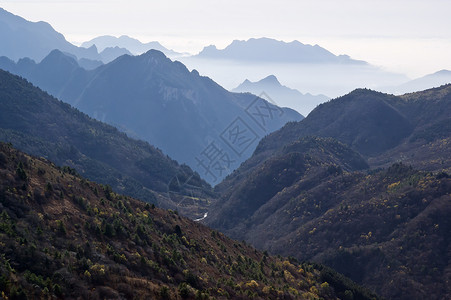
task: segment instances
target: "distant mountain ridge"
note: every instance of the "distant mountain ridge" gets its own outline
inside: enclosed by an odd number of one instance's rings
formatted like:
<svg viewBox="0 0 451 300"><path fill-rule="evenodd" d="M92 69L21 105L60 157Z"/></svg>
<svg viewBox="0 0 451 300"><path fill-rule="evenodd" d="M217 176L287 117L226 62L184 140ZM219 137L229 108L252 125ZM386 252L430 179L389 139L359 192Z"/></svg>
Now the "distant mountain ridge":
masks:
<svg viewBox="0 0 451 300"><path fill-rule="evenodd" d="M6 57L0 57L0 68L25 78L37 86L56 97L61 99L78 97L80 92L79 90L89 78L88 76L89 72L80 66L75 58L65 54L58 50L52 50L42 61L38 63L28 58L21 59L16 63Z"/></svg>
<svg viewBox="0 0 451 300"><path fill-rule="evenodd" d="M0 57L5 56L14 61L24 58L29 58L39 63L43 59L52 51L56 49L73 56L77 58L86 69L93 69L101 64L96 62L108 63L120 56L126 54L131 55L135 50L140 54L151 49L161 50L169 55L176 56L180 54L167 49L157 42L142 44L138 40L123 36L117 39L109 36L101 37L93 40L103 46L98 48L91 41L83 44L88 46L78 47L67 41L63 35L53 29L51 25L45 22L30 22L21 17L8 12L0 7L0 38L3 42L0 48ZM122 45L126 45L133 49L132 53Z"/></svg>
<svg viewBox="0 0 451 300"><path fill-rule="evenodd" d="M223 50L219 50L214 46L210 46L206 47L195 57L200 58L217 59L255 61L298 63L327 63L350 64L366 64L366 62L355 60L346 55L341 55L337 56L325 49L317 45L307 45L297 41L293 41L289 43L268 38L252 38L246 41L235 40Z"/></svg>
<svg viewBox="0 0 451 300"><path fill-rule="evenodd" d="M95 47L85 48L78 47L68 42L63 35L57 32L47 22L31 22L26 20L21 17L12 14L1 8L0 9L0 40L2 40L2 44L0 48L0 56L5 56L16 61L22 58L27 57L39 62L54 49L58 49L61 51L71 53L79 58L85 58L98 61L100 57Z"/></svg>
<svg viewBox="0 0 451 300"><path fill-rule="evenodd" d="M166 48L156 41L145 43L143 43L137 39L124 35L118 37L106 35L107 36L100 36L90 40L82 43L82 47L88 48L94 45L101 51L107 48L112 48L117 47L126 49L135 55L139 55L148 51L152 49L157 50L163 52L166 56L171 57L180 56L182 54Z"/></svg>
<svg viewBox="0 0 451 300"><path fill-rule="evenodd" d="M126 55L122 56L110 63L89 72L78 66L75 60L55 49L38 65L28 60L22 60L16 63L3 59L3 67L12 72L24 77L53 95L74 106L92 117L116 126L130 135L147 141L161 149L174 159L188 164L211 182L217 183L246 158L250 156L260 138L282 126L287 122L302 119L301 115L290 109L281 109L253 95L231 93L224 89L209 78L200 76L196 70L190 71L180 62L170 60L161 52L153 49L137 57ZM212 164L201 163L204 150L216 144L221 154L231 156L220 169L216 163L217 172L211 173ZM239 127L243 127L240 132L245 129L249 135L246 139L250 143L238 151L228 142L226 131ZM259 105L272 113L264 118L255 118L253 114L258 114ZM238 141L231 136L232 140L235 145Z"/></svg>
<svg viewBox="0 0 451 300"><path fill-rule="evenodd" d="M102 51L100 54L101 58L104 63L108 63L114 60L118 57L124 55L132 55L132 54L128 49L115 46L116 47L108 47L102 50Z"/></svg>
<svg viewBox="0 0 451 300"><path fill-rule="evenodd" d="M441 70L431 74L429 74L419 78L411 80L403 84L393 87L384 88L384 92L385 91L399 95L402 94L416 92L432 88L451 83L451 71L447 70Z"/></svg>
<svg viewBox="0 0 451 300"><path fill-rule="evenodd" d="M80 66L88 70L94 69L103 63L107 63L124 54L140 54L151 49L162 50L168 57L180 59L191 70L196 68L230 90L234 88L247 78L261 78L268 75L268 68L291 87L313 94L322 94L336 97L362 86L373 88L399 84L404 82L408 79L403 75L386 72L378 68L361 61L354 60L345 55L336 55L318 45L312 46L295 41L288 43L265 38L251 39L247 41L236 41L227 47L227 51L212 48L201 55L190 56L186 53L177 53L162 46L158 42L142 43L138 40L125 36L118 37L106 36L94 39L97 43L103 45L100 53L91 41L84 43L91 48L78 47L66 41L63 35L57 32L48 24L44 22L30 22L3 9L0 14L0 37L3 42L0 48L0 57L5 56L16 62L20 59L28 57L35 61L39 62L52 51L57 49L68 55L75 56ZM231 58L236 64L227 63ZM318 84L317 78L321 78L321 84Z"/></svg>
<svg viewBox="0 0 451 300"><path fill-rule="evenodd" d="M283 85L278 81L277 77L273 75L270 75L256 82L252 82L247 79L232 91L235 92L248 92L257 95L267 95L273 102L282 107L289 107L296 110L304 116L306 116L319 104L329 100L328 96L320 95L303 94L296 89L292 89Z"/></svg>
<svg viewBox="0 0 451 300"><path fill-rule="evenodd" d="M382 87L401 84L410 79L405 75L391 72L357 59L353 59L347 55L336 55L330 51L318 45L308 45L298 41L286 42L268 38L252 38L248 40L235 40L223 49L219 49L215 46L205 47L199 54L187 57L181 57L180 60L191 69L197 69L212 78L223 86L230 90L235 88L247 79L260 79L272 74L287 86L294 88L304 93L309 93L315 95L325 95L329 97L337 97L350 92L355 89L364 87L378 90Z"/></svg>

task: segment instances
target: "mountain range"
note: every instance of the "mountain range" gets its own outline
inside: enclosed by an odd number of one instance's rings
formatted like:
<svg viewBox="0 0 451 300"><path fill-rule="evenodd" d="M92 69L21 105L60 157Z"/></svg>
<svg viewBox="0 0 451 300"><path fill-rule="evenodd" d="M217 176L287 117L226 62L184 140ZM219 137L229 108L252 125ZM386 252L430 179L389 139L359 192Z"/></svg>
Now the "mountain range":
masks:
<svg viewBox="0 0 451 300"><path fill-rule="evenodd" d="M451 225L451 84L438 85L449 82L449 71L443 70L410 82L408 78L321 48L296 42L288 43L264 38L236 41L222 51L210 46L196 56L180 58L186 65L168 58L163 52L145 49L159 44L145 44L131 38L105 36L94 39L90 48L72 46L46 22L33 23L0 9L0 52L17 57L0 56L0 78L0 297L5 299L66 298L118 299L131 298L208 299L380 299L370 289L388 299L451 299L450 233ZM311 96L281 85L278 78L290 87L319 95L328 90L335 98L311 107L305 118L293 110L273 105L285 101L299 103ZM229 92L204 74L222 83L231 78L230 89L242 82L240 93ZM369 84L402 94L397 96L366 88ZM245 78L265 78L254 84ZM19 57L28 53L42 58ZM94 43L103 45L99 54Z"/></svg>
<svg viewBox="0 0 451 300"><path fill-rule="evenodd" d="M0 37L3 42L0 48L0 56L5 56L12 60L16 61L23 58L29 58L35 61L39 62L47 56L52 51L56 49L69 55L75 56L83 65L89 69L93 69L93 66L99 66L99 62L107 63L124 54L130 54L138 49L143 51L136 51L140 53L153 49L161 50L170 55L179 55L176 52L166 49L157 42L143 44L136 40L125 36L118 38L108 36L100 37L84 43L86 46L78 47L67 41L63 35L53 29L51 25L43 21L37 22L30 22L19 16L13 15L0 7ZM95 43L99 44L100 48L96 47ZM120 46L125 45L131 48L124 47Z"/></svg>
<svg viewBox="0 0 451 300"><path fill-rule="evenodd" d="M318 105L330 99L326 96L320 95L303 94L297 90L282 85L274 75L270 75L256 82L252 82L247 79L232 91L235 92L248 92L262 97L266 97L274 103L281 107L288 107L294 109L304 116L306 116Z"/></svg>
<svg viewBox="0 0 451 300"><path fill-rule="evenodd" d="M231 93L224 89L209 78L200 76L196 70L190 71L181 63L172 61L159 51L151 50L139 56L122 56L110 63L89 71L80 68L75 60L55 49L38 65L29 60L21 60L16 64L6 59L0 60L0 67L26 78L44 90L79 109L94 118L116 126L131 136L147 141L178 161L189 165L212 183L217 183L247 158L251 155L261 137L281 127L288 121L300 120L302 116L293 110L285 108L281 109L270 103L253 95ZM212 146L221 154L220 161L211 161L204 155ZM240 136L232 134L236 129Z"/></svg>
<svg viewBox="0 0 451 300"><path fill-rule="evenodd" d="M91 180L110 185L114 190L166 208L178 209L182 213L193 218L198 218L204 214L212 197L211 187L187 166L179 164L165 155L159 150L147 143L129 138L115 128L95 120L40 90L24 80L0 69L0 141L13 143L15 147L37 156L44 157L62 166L67 166ZM185 202L180 206L180 198L185 195L198 197L194 204ZM175 189L171 187L177 179L185 184ZM171 191L177 191L178 195L170 194ZM190 190L183 188L189 184Z"/></svg>
<svg viewBox="0 0 451 300"><path fill-rule="evenodd" d="M157 50L163 52L167 56L173 58L184 54L167 49L158 42L154 41L153 42L143 43L138 40L125 35L118 37L110 36L106 36L100 36L85 42L83 42L81 46L85 48L89 48L94 45L99 51L103 51L108 48L119 48L126 49L134 55L139 55L144 53L152 49Z"/></svg>
<svg viewBox="0 0 451 300"><path fill-rule="evenodd" d="M204 189L203 195L211 195L205 202L212 202L205 222L236 238L244 239L261 249L274 253L325 263L389 298L410 299L420 297L439 299L449 294L446 283L449 268L446 257L451 180L443 170L449 170L449 129L445 126L449 120L450 85L441 88L398 97L367 90L359 90L319 106L302 122L292 122L262 140L251 158L215 188L218 198L198 179L198 189ZM56 152L53 157L77 158L80 165L88 156L77 154L82 151L93 156L88 143L96 142L97 159L108 159L105 153L119 153L119 145L126 148L122 153L129 156L131 147L126 136L113 129L104 139L112 142L99 142L108 126L92 120L63 103L48 96L16 76L3 72L1 92L3 140L12 141L21 148L38 154ZM419 171L399 163L393 164L398 156L385 156L397 149L406 164L411 160L417 162L416 168L429 169L435 173ZM91 164L92 172L113 178L125 178L111 169L100 169L98 164ZM168 166L158 169L147 164L139 165L158 178ZM356 109L362 113L352 121L366 126L350 126L346 121ZM171 200L171 193L151 192L157 200ZM153 166L164 160L164 156L157 153L152 160ZM182 200L200 198L189 189ZM389 164L387 169L365 171L370 165L376 167ZM406 147L415 152L416 158L401 152ZM118 156L110 162L122 163L125 159ZM77 174L70 168L61 168L68 174ZM64 151L64 145L74 145L72 149ZM127 161L125 171L134 165ZM380 114L387 116L380 125ZM59 143L48 143L53 139L60 139ZM21 166L26 175L31 170ZM16 168L18 178L24 174ZM105 228L101 227L99 232L109 232ZM421 252L421 264L416 260ZM382 126L379 132L372 127ZM76 122L72 114L80 116ZM376 139L368 140L376 132ZM83 123L91 124L84 130ZM337 120L332 123L328 116ZM62 109L51 109L52 105ZM402 281L403 285L393 284Z"/></svg>
<svg viewBox="0 0 451 300"><path fill-rule="evenodd" d="M363 61L351 58L347 55L337 55L318 45L312 45L304 44L298 41L286 42L268 38L253 38L243 41L234 41L225 48L220 50L213 46L207 47L197 55L178 58L189 68L199 70L204 74L212 78L226 88L232 90L248 78L264 78L270 74L275 76L286 85L297 90L315 95L320 94L330 97L337 97L358 88L365 87L375 89L382 87L402 84L410 80L404 75L387 71Z"/></svg>
<svg viewBox="0 0 451 300"><path fill-rule="evenodd" d="M369 90L362 89L320 105L302 121L289 123L279 130L262 139L252 157L214 189L222 196L210 209L205 223L237 239L244 239L259 248L274 253L293 256L301 260L312 260L327 264L390 299L442 299L451 293L448 286L449 273L449 223L451 180L449 174L451 169L450 148L451 85L397 97Z"/></svg>
<svg viewBox="0 0 451 300"><path fill-rule="evenodd" d="M240 40L235 40L225 48L221 50L212 45L204 48L196 57L207 59L219 59L240 61L265 62L308 63L327 63L350 64L366 64L366 62L354 60L345 55L341 55L337 56L325 49L317 45L310 45L304 44L298 41L293 41L289 43L268 38L252 38L246 41Z"/></svg>
<svg viewBox="0 0 451 300"><path fill-rule="evenodd" d="M129 36L100 36L83 43L81 48L68 42L61 33L56 32L47 22L31 22L0 8L0 37L4 43L0 49L0 57L5 56L14 61L25 58L39 62L55 49L75 58L81 67L88 69L94 69L103 63L107 63L124 54L142 54L151 49L162 51L167 57L180 59L190 69L202 70L202 74L207 75L226 88L233 89L247 78L262 78L268 74L268 69L289 86L311 94L322 94L334 97L341 95L359 87L366 87L398 94L417 91L449 83L449 76L445 78L445 70L427 78L408 83L409 79L403 75L386 72L363 61L352 59L346 55L336 55L318 45L308 45L297 41L287 42L266 38L253 38L246 41L235 40L223 50L219 50L214 46L205 47L199 54L191 56L187 53L179 53L168 49L157 42L143 43Z"/></svg>
<svg viewBox="0 0 451 300"><path fill-rule="evenodd" d="M222 234L180 216L176 212L163 210L129 197L114 193L103 185L96 184L56 166L45 159L30 156L16 150L9 145L0 142L0 164L2 175L0 179L0 235L1 239L0 276L0 286L3 298L14 299L50 298L155 299L159 299L260 298L282 297L288 299L315 297L330 299L352 295L360 299L378 299L376 295L359 286L328 268L267 255L243 243L233 241Z"/></svg>

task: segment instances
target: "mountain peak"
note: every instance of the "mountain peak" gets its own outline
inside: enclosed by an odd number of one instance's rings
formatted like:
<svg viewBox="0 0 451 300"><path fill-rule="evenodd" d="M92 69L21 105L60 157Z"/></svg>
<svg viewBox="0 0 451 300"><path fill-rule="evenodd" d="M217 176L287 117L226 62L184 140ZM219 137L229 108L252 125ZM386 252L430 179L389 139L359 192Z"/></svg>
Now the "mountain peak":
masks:
<svg viewBox="0 0 451 300"><path fill-rule="evenodd" d="M217 51L218 51L217 47L214 45L210 45L205 47L204 47L202 51L198 54L201 55L208 55L213 54Z"/></svg>
<svg viewBox="0 0 451 300"><path fill-rule="evenodd" d="M78 66L78 62L77 61L72 55L68 54L65 53L57 49L54 49L41 61L44 65L47 64L57 65L62 63L63 61L67 64L75 65Z"/></svg>
<svg viewBox="0 0 451 300"><path fill-rule="evenodd" d="M262 83L276 85L281 85L281 83L280 83L275 75L270 75L260 80L258 83Z"/></svg>
<svg viewBox="0 0 451 300"><path fill-rule="evenodd" d="M152 57L158 59L168 59L168 57L162 52L158 50L152 49L149 50L141 55L139 56L142 57Z"/></svg>
<svg viewBox="0 0 451 300"><path fill-rule="evenodd" d="M441 70L436 72L432 75L450 75L451 73L451 71L449 70L443 69Z"/></svg>

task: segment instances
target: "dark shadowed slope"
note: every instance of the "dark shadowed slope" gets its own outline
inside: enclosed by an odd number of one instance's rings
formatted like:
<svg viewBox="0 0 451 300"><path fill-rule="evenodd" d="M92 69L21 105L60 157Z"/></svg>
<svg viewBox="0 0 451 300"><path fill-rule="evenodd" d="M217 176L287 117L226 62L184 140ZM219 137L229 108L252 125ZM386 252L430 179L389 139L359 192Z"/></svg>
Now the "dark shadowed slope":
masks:
<svg viewBox="0 0 451 300"><path fill-rule="evenodd" d="M343 172L332 167L322 169L314 165L291 183L282 188L271 197L265 197L264 193L271 190L277 184L265 180L264 175L255 177L256 181L248 182L249 187L242 185L235 187L241 191L241 201L237 201L238 193L232 193L219 214L228 213L229 204L235 205L235 212L222 220L234 219L235 223L211 223L233 237L246 240L258 248L272 253L295 257L301 260L312 260L323 263L367 286L389 299L447 299L451 293L448 283L450 279L449 249L451 224L449 217L451 210L451 178L446 172L433 175L398 164L387 169L373 174ZM259 171L282 181L284 177L277 174L283 173L272 163L270 171L265 168ZM267 199L257 209L249 210L250 204ZM302 174L303 170L296 164L288 164ZM236 217L243 216L247 211L248 215L241 220ZM289 167L285 174L291 173Z"/></svg>
<svg viewBox="0 0 451 300"><path fill-rule="evenodd" d="M303 122L299 122L287 124L284 128L262 140L255 153L277 149L282 144L287 144L303 136L310 135L333 137L350 146L364 155L375 155L396 146L400 141L411 133L413 129L409 119L392 104L398 100L396 97L368 90L356 90L349 94L332 100L317 107Z"/></svg>
<svg viewBox="0 0 451 300"><path fill-rule="evenodd" d="M451 189L450 168L450 122L451 86L443 87L397 97L366 90L359 90L319 106L303 121L289 124L262 140L253 156L215 188L222 196L205 220L209 224L233 236L250 242L257 247L271 252L325 263L371 287L387 298L396 299L441 299L449 297L450 268L449 264L450 196ZM373 167L389 167L381 170L361 171L368 167L363 158L367 158ZM403 161L433 173L418 170L395 161ZM314 134L328 136L328 138L308 136ZM335 140L348 143L349 147Z"/></svg>
<svg viewBox="0 0 451 300"><path fill-rule="evenodd" d="M372 166L386 166L397 161L404 161L422 168L429 169L428 165L432 166L434 160L439 159L444 161L441 165L436 165L437 170L449 167L449 150L439 145L449 140L449 126L451 111L451 85L446 85L442 87L400 96L394 96L367 90L357 90L347 95L330 101L321 105L316 109L303 121L289 123L280 130L263 139L257 148L254 157L265 157L273 152L281 146L292 142L303 136L310 135L333 137L348 145L368 158ZM440 152L430 151L432 146ZM418 156L412 159L415 150Z"/></svg>
<svg viewBox="0 0 451 300"><path fill-rule="evenodd" d="M249 227L260 223L283 207L288 198L276 203L272 203L271 207L262 215L254 218L255 214L266 207L279 193L283 193L285 189L301 181L305 182L301 187L305 189L315 185L319 182L344 170L351 171L369 168L361 156L343 144L332 139L306 137L285 147L259 165L252 166L250 161L245 162L239 169L235 171L216 187L217 191L221 193L221 197L212 208L206 221L211 226L222 230L239 239L245 237ZM286 228L282 230L290 231Z"/></svg>

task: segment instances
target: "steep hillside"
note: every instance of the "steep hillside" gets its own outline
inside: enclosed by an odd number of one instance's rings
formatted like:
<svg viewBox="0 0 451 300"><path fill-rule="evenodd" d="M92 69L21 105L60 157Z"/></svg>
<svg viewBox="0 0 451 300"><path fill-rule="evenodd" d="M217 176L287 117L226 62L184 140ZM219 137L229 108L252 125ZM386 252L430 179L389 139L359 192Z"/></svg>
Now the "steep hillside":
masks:
<svg viewBox="0 0 451 300"><path fill-rule="evenodd" d="M451 224L449 217L451 210L451 180L446 173L435 175L416 171L402 165L395 165L387 170L371 175L356 173L346 173L327 178L322 177L319 182L306 187L306 179L301 180L278 194L253 215L252 219L260 222L250 222L243 238L260 249L266 249L271 253L290 255L302 260L312 260L323 263L367 286L389 299L445 299L451 296L449 285L451 266L449 260L450 254L450 236ZM285 204L270 214L277 202Z"/></svg>
<svg viewBox="0 0 451 300"><path fill-rule="evenodd" d="M345 170L351 171L369 168L361 156L335 140L311 137L307 137L285 147L275 155L261 164L254 167L244 164L215 188L221 195L221 199L211 208L206 222L213 227L218 228L238 239L243 239L249 229L247 226L255 226L284 206L284 202L273 203L264 215L254 218L256 212L268 205L274 197L289 187L303 181L302 190Z"/></svg>
<svg viewBox="0 0 451 300"><path fill-rule="evenodd" d="M14 68L9 64L10 71L23 76L46 91L86 113L92 117L115 126L131 136L147 141L181 163L185 163L200 173L207 181L216 184L252 154L259 140L267 134L283 126L286 122L299 120L303 117L292 109L281 109L255 96L230 93L209 78L200 76L196 70L190 71L181 63L172 61L159 51L151 50L139 56L124 55L110 63L89 72L77 66L76 61L58 51L54 51L39 64L29 67L17 64ZM222 151L221 160L209 162L202 156L212 143ZM233 134L227 139L229 129L242 133L238 144Z"/></svg>
<svg viewBox="0 0 451 300"><path fill-rule="evenodd" d="M448 84L439 88L404 95L399 97L396 105L406 116L414 126L414 131L396 147L380 155L368 159L369 163L375 167L386 167L393 162L400 161L414 166L422 170L433 171L445 170L449 172L451 169L451 147L449 147L451 140L451 85Z"/></svg>
<svg viewBox="0 0 451 300"><path fill-rule="evenodd" d="M0 239L0 290L4 299L37 299L41 298L88 299L223 299L227 298L240 299L286 299L313 298L332 299L347 297L358 299L378 299L375 295L326 268L269 256L246 245L232 240L199 224L179 216L174 211L165 211L128 197L113 193L108 186L99 185L69 173L67 168L58 168L47 160L28 156L5 144L0 144Z"/></svg>
<svg viewBox="0 0 451 300"><path fill-rule="evenodd" d="M395 101L396 97L368 90L357 90L347 95L332 100L317 107L303 122L291 123L275 133L262 140L257 149L256 153L268 150L273 151L282 145L287 144L303 136L310 135L333 137L347 144L364 155L375 155L396 146L400 141L411 133L413 129L408 118L396 109L391 102Z"/></svg>
<svg viewBox="0 0 451 300"><path fill-rule="evenodd" d="M261 249L271 253L292 256L300 260L311 260L325 264L361 283L390 299L447 299L451 294L448 283L451 278L450 250L451 177L446 173L433 174L418 171L398 163L385 170L369 173L349 172L332 163L326 164L331 159L326 159L319 163L312 154L303 155L298 152L292 152L288 155L276 155L249 173L236 175L239 181L228 186L219 202L213 206L205 222L237 239L242 239Z"/></svg>
<svg viewBox="0 0 451 300"><path fill-rule="evenodd" d="M66 165L76 169L79 173L92 180L111 185L114 190L157 204L163 207L175 208L179 204L179 200L167 195L167 191L172 191L169 184L176 178L191 185L190 192L185 191L183 186L177 193L190 195L194 192L201 203L194 204L193 209L202 209L193 215L182 206L177 209L184 213L189 213L193 217L203 216L210 188L204 181L187 166L180 165L166 156L159 150L142 141L131 139L113 127L89 118L88 116L48 95L24 80L7 72L0 70L0 140L12 143L20 149L39 156L43 156L61 165ZM154 192L164 193L164 197L157 196Z"/></svg>

